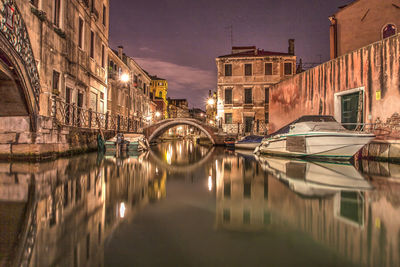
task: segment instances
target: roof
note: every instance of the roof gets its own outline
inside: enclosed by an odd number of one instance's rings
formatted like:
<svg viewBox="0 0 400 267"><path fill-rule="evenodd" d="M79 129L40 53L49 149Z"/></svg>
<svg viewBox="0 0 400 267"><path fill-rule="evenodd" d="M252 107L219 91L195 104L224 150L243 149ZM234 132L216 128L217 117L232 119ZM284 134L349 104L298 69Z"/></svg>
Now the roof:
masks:
<svg viewBox="0 0 400 267"><path fill-rule="evenodd" d="M335 13L342 11L343 9L347 9L346 8L351 6L357 2L361 1L359 0L353 0L353 1L349 3L338 7L339 11L338 11Z"/></svg>
<svg viewBox="0 0 400 267"><path fill-rule="evenodd" d="M166 82L166 79L159 77L155 76L157 75L153 76L150 75L150 78L153 80L165 80Z"/></svg>
<svg viewBox="0 0 400 267"><path fill-rule="evenodd" d="M241 57L254 57L273 56L294 56L288 53L278 52L269 51L265 51L262 49L257 49L257 53L254 52L254 50L250 51L240 52L241 53L236 53L220 56L217 58L222 58ZM241 49L239 48L234 48L237 49ZM243 48L246 49L247 47Z"/></svg>

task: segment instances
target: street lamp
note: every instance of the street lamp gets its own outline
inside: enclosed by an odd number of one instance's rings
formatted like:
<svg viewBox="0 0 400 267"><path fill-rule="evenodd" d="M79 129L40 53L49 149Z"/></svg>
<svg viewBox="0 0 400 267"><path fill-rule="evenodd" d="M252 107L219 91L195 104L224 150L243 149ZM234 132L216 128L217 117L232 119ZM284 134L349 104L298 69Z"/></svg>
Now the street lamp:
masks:
<svg viewBox="0 0 400 267"><path fill-rule="evenodd" d="M155 115L158 119L161 115L161 113L157 111L155 114Z"/></svg>
<svg viewBox="0 0 400 267"><path fill-rule="evenodd" d="M209 98L207 101L207 104L212 106L213 105L215 104L215 100L213 98Z"/></svg>
<svg viewBox="0 0 400 267"><path fill-rule="evenodd" d="M121 75L120 79L122 82L127 83L130 79L129 74L125 73Z"/></svg>

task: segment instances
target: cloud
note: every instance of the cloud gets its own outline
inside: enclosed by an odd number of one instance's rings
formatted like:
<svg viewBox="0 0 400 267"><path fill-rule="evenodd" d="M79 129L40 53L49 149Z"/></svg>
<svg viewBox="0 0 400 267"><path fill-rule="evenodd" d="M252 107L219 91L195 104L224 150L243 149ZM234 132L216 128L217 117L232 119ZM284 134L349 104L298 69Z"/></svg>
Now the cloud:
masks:
<svg viewBox="0 0 400 267"><path fill-rule="evenodd" d="M208 94L208 90L215 90L216 86L216 73L209 71L196 68L150 58L135 58L139 65L152 75L156 75L168 80L168 96L172 98L184 98L188 99L190 106L194 106L204 108L205 104L204 103Z"/></svg>
<svg viewBox="0 0 400 267"><path fill-rule="evenodd" d="M145 52L152 52L150 53L156 52L156 51L150 48L145 46L146 47L143 47L139 48L140 51Z"/></svg>

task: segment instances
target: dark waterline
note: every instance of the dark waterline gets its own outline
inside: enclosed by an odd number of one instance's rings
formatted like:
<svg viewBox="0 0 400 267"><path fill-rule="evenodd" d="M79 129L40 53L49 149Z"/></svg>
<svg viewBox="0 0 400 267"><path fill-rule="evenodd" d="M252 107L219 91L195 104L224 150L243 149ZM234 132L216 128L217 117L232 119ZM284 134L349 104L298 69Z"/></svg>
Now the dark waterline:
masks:
<svg viewBox="0 0 400 267"><path fill-rule="evenodd" d="M351 165L272 158L258 158L247 152L203 147L187 141L160 144L151 151L138 155L128 155L124 158L91 154L39 164L0 163L0 266L29 261L30 266L279 266L400 266L400 166L373 162L357 162L357 169Z"/></svg>

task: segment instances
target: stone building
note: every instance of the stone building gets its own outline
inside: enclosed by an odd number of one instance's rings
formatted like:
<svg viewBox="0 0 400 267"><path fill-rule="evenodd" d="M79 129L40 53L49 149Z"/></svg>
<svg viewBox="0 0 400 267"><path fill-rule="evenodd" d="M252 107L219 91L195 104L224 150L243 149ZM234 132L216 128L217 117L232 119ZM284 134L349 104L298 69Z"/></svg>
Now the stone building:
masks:
<svg viewBox="0 0 400 267"><path fill-rule="evenodd" d="M132 125L130 128L135 130L151 122L152 111L151 110L154 105L150 98L150 86L151 78L134 60L123 52L123 47L119 46L118 51L109 50L109 77L108 100L109 101L108 110L111 115L117 115L121 116L123 120L128 120L128 123Z"/></svg>
<svg viewBox="0 0 400 267"><path fill-rule="evenodd" d="M71 122L73 115L71 110L79 110L74 115L79 118L81 109L91 110L97 114L104 114L107 106L106 90L107 86L107 54L109 26L109 0L87 0L83 1L73 0L51 0L11 1L1 0L0 5L1 12L0 17L3 22L0 32L1 75L0 96L0 155L28 155L67 151L70 147L67 141L67 135L70 131L59 129L54 120L57 111L66 123Z"/></svg>
<svg viewBox="0 0 400 267"><path fill-rule="evenodd" d="M232 54L221 56L216 59L216 63L218 72L218 102L217 104L219 125L222 125L224 131L233 134L245 134L256 133L263 134L268 132L269 114L269 87L284 79L292 76L296 70L296 57L294 54L294 40L290 39L288 53L266 51L258 49L254 46L238 47L232 47Z"/></svg>
<svg viewBox="0 0 400 267"><path fill-rule="evenodd" d="M167 99L168 85L167 80L156 76L150 76L152 80L151 83L150 88L151 94L151 98L156 99L162 100L164 103L162 106L163 108L158 112L161 112L163 120L168 118L168 110L167 112L168 103ZM161 104L157 105L161 106Z"/></svg>
<svg viewBox="0 0 400 267"><path fill-rule="evenodd" d="M141 127L151 124L153 113L155 109L155 105L150 97L150 89L151 79L148 73L140 67L136 61L132 57L127 57L127 65L131 71L130 75L133 82L133 90L131 93L131 110L134 111L130 114L134 116L134 117L138 126Z"/></svg>
<svg viewBox="0 0 400 267"><path fill-rule="evenodd" d="M172 99L168 98L168 117L171 118L188 118L189 116L189 112L188 103L187 99Z"/></svg>
<svg viewBox="0 0 400 267"><path fill-rule="evenodd" d="M40 109L39 114L45 116L50 116L52 111L51 98L53 93L61 98L68 104L75 104L79 107L88 108L101 113L105 113L107 105L106 89L107 85L107 53L109 29L109 0L88 0L84 1L70 0L36 0L27 5L26 1L16 0L22 14L28 30L34 56L38 66L42 92L40 93L39 102Z"/></svg>
<svg viewBox="0 0 400 267"><path fill-rule="evenodd" d="M120 47L118 53L110 48L108 50L108 55L109 59L108 63L109 67L108 72L108 76L107 111L112 115L118 115L126 117L130 115L130 87L131 83L130 76L130 71L124 60L122 52L122 47Z"/></svg>
<svg viewBox="0 0 400 267"><path fill-rule="evenodd" d="M386 0L356 0L349 4L341 7L339 11L329 18L331 22L330 31L330 51L331 59L338 57L353 51L359 48L391 36L397 33L400 25L400 19L399 15L400 3Z"/></svg>

